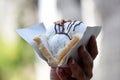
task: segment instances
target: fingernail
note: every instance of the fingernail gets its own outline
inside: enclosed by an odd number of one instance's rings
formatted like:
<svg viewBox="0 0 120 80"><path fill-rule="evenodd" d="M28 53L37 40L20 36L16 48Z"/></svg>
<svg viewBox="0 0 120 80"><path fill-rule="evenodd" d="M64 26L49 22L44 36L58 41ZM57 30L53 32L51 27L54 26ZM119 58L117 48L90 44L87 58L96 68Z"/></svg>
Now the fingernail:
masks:
<svg viewBox="0 0 120 80"><path fill-rule="evenodd" d="M72 63L72 59L71 56L68 60L67 64L70 65Z"/></svg>
<svg viewBox="0 0 120 80"><path fill-rule="evenodd" d="M67 65L74 64L74 61L72 57L70 58L69 59L67 64L69 64Z"/></svg>
<svg viewBox="0 0 120 80"><path fill-rule="evenodd" d="M63 69L59 67L57 70L61 73L62 71L63 73Z"/></svg>
<svg viewBox="0 0 120 80"><path fill-rule="evenodd" d="M91 35L91 37L95 37L95 35Z"/></svg>
<svg viewBox="0 0 120 80"><path fill-rule="evenodd" d="M90 39L94 41L96 38L93 34L90 38Z"/></svg>
<svg viewBox="0 0 120 80"><path fill-rule="evenodd" d="M85 48L82 44L79 48L79 52L84 52Z"/></svg>

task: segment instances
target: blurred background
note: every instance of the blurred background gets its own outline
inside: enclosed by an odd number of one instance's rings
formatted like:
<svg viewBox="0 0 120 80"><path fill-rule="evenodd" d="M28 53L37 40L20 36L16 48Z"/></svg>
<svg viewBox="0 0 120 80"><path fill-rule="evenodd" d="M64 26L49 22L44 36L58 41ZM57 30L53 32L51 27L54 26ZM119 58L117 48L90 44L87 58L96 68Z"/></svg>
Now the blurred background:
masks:
<svg viewBox="0 0 120 80"><path fill-rule="evenodd" d="M102 26L102 30L100 34L97 39L98 44L99 54L95 60L95 63L93 71L94 73L92 80L119 80L120 78L120 69L119 71L120 63L120 41L119 43L120 35L119 37L120 31L120 0L0 0L0 80L49 80L49 71L50 69L46 63L42 60L35 56L34 52L31 46L26 43L15 31L16 29L20 28L24 28L43 22L45 23L46 28L48 28L51 23L57 20L63 19L67 19L78 20L83 21L86 25L91 26L95 26L97 25Z"/></svg>

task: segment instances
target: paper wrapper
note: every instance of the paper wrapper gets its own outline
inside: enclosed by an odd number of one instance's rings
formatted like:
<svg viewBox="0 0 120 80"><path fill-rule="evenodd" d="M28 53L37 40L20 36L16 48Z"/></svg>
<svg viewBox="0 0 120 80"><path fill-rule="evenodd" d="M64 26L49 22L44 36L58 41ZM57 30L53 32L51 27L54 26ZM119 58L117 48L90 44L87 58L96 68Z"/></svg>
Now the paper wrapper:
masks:
<svg viewBox="0 0 120 80"><path fill-rule="evenodd" d="M27 28L22 29L18 29L17 32L22 38L32 46L35 52L35 54L44 60L48 63L47 59L43 56L38 48L38 47L35 42L34 40L33 42L33 38L41 34L45 34L46 32L46 31L45 27L43 23L41 23ZM73 57L77 62L77 57L78 57L77 53L77 49L81 46L79 45L86 45L88 41L91 36L91 35L95 35L95 37L97 37L101 29L101 27L97 26L93 27L87 27L85 32L84 32L82 37L80 41L73 47L73 50L72 48L66 56L65 56L63 60L64 60L63 63L58 65L59 66L64 66L62 67L66 66L67 62L69 58L69 57Z"/></svg>

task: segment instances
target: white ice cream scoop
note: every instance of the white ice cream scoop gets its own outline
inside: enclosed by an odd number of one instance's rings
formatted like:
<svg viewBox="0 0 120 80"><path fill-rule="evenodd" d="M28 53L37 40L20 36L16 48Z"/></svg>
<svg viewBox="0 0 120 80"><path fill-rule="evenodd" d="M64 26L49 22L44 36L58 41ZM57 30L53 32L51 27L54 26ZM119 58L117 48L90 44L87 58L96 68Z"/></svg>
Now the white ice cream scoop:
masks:
<svg viewBox="0 0 120 80"><path fill-rule="evenodd" d="M66 35L62 34L56 34L48 40L48 44L51 52L54 58L58 58L57 57L60 53L60 52L70 41L70 40Z"/></svg>

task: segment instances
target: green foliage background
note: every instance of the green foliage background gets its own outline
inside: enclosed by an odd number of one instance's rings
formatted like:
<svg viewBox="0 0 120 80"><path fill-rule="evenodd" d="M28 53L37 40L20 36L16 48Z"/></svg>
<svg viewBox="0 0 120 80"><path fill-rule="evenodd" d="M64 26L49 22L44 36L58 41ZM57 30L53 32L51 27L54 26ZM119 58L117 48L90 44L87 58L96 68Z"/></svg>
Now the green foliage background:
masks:
<svg viewBox="0 0 120 80"><path fill-rule="evenodd" d="M0 80L27 80L25 79L29 77L25 75L27 75L28 74L24 73L24 69L27 69L27 67L29 71L30 70L32 72L34 72L34 64L35 56L34 56L32 48L23 40L19 37L18 39L18 43L17 41L16 43L12 45L8 45L3 42L1 39L0 44L2 47L0 49ZM34 73L30 74L32 75L36 74ZM31 80L33 79L28 79Z"/></svg>
<svg viewBox="0 0 120 80"><path fill-rule="evenodd" d="M32 47L28 44L20 37L19 36L15 31L14 34L16 34L17 38L16 38L15 42L14 42L10 44L6 43L7 39L6 41L4 40L2 35L0 33L0 80L35 80L35 66L34 68L35 57ZM16 27L19 28L24 28L28 26L30 26L36 23L37 23L36 17L37 11L36 2L37 0L14 0L17 1L13 3L18 4L17 6L14 6L18 8L17 10L18 12L14 13L17 15L17 19L16 20L18 21L15 21L17 25ZM11 27L13 26L8 26ZM21 3L19 2L21 1Z"/></svg>

